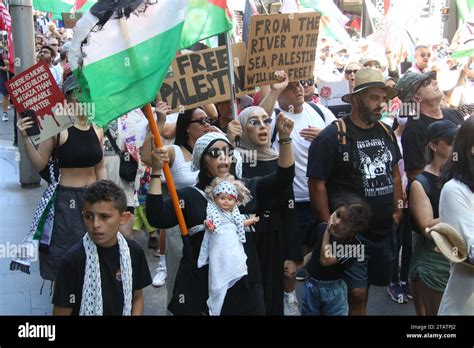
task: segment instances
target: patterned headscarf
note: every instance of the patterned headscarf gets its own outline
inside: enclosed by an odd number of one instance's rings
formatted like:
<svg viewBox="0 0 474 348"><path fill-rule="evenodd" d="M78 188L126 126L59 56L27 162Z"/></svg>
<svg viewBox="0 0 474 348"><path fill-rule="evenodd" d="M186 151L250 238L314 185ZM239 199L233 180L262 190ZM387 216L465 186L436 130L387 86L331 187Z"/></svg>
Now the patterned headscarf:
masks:
<svg viewBox="0 0 474 348"><path fill-rule="evenodd" d="M229 182L225 181L224 181L219 184L213 189L213 195L215 196L222 193L232 195L237 201L238 194L237 190L235 186Z"/></svg>
<svg viewBox="0 0 474 348"><path fill-rule="evenodd" d="M193 162L192 167L192 171L196 171L200 170L200 163L202 156L207 149L210 145L218 140L221 140L225 142L230 145L228 138L223 134L216 132L209 132L200 137L196 142L193 149L192 160Z"/></svg>

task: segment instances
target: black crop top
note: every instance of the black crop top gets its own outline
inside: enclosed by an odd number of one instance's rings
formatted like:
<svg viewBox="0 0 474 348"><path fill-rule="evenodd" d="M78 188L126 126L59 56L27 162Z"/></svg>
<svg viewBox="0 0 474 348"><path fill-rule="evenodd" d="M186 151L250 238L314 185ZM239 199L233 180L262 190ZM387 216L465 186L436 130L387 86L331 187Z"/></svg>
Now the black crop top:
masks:
<svg viewBox="0 0 474 348"><path fill-rule="evenodd" d="M58 164L60 168L84 168L93 167L101 161L103 156L103 150L93 126L91 126L87 131L83 131L73 126L68 129L68 137L65 143L59 146L57 150Z"/></svg>

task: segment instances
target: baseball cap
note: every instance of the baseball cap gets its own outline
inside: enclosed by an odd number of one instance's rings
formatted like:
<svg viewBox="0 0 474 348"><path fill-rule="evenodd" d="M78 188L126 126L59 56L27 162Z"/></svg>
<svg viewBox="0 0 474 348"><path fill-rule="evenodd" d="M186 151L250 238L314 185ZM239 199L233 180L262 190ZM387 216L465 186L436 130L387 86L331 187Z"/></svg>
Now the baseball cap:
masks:
<svg viewBox="0 0 474 348"><path fill-rule="evenodd" d="M421 74L416 73L412 72L409 72L403 75L397 83L396 88L399 92L399 98L404 102L409 102L416 93L417 90L421 83L428 79L436 79L436 72L431 71Z"/></svg>
<svg viewBox="0 0 474 348"><path fill-rule="evenodd" d="M428 141L432 141L439 138L444 139L452 139L456 134L458 130L458 126L452 122L448 120L442 120L431 123L427 129L426 137Z"/></svg>
<svg viewBox="0 0 474 348"><path fill-rule="evenodd" d="M77 81L77 78L73 75L71 75L63 82L62 89L63 94L65 95L69 92L74 90L79 87L79 85Z"/></svg>

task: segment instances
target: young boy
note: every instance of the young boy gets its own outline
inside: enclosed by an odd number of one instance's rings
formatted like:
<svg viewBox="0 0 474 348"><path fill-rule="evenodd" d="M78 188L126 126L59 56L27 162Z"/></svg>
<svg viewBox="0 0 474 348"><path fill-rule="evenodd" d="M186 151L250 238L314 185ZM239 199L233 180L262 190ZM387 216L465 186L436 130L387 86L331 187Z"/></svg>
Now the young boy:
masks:
<svg viewBox="0 0 474 348"><path fill-rule="evenodd" d="M55 287L53 299L53 315L141 315L144 307L143 288L151 284L152 280L144 253L140 245L135 241L126 239L118 232L120 227L130 219L130 213L126 211L127 206L126 197L122 189L111 181L102 180L88 186L85 190L84 197L83 216L87 231L83 239L72 247L65 255L61 264Z"/></svg>
<svg viewBox="0 0 474 348"><path fill-rule="evenodd" d="M316 240L313 251L304 258L310 278L305 281L302 302L301 315L348 315L348 293L347 286L343 279L344 271L353 265L355 261L364 262L364 245L357 239L356 234L367 228L370 217L369 209L366 203L360 198L352 194L345 194L334 200L331 218L329 224L323 223L318 225Z"/></svg>

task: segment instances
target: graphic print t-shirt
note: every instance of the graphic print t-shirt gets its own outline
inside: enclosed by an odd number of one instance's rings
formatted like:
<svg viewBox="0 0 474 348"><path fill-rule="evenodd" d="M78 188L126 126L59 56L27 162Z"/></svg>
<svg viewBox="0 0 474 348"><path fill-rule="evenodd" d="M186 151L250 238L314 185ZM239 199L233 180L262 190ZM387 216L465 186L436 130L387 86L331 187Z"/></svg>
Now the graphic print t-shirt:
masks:
<svg viewBox="0 0 474 348"><path fill-rule="evenodd" d="M325 181L329 199L342 192L351 192L365 199L372 209L372 217L369 227L370 234L387 233L393 223L393 196L394 192L393 175L393 168L401 158L401 154L395 136L391 130L393 141L385 130L378 124L369 129L363 129L356 126L349 118L345 118L347 129L347 144L339 148L337 137L337 129L334 123L324 129L312 144L309 150L307 176Z"/></svg>

